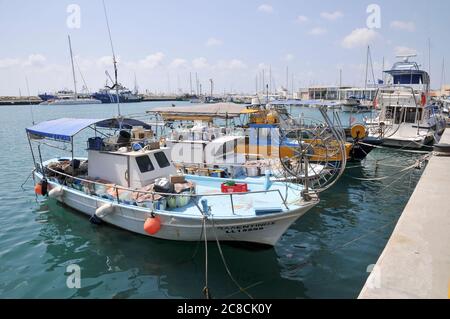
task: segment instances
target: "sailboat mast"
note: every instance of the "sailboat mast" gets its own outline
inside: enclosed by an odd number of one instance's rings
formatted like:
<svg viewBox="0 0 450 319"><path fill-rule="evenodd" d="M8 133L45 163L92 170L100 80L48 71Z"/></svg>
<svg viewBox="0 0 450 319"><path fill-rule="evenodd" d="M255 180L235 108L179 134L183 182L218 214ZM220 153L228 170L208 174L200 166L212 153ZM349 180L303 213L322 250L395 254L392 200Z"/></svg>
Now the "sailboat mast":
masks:
<svg viewBox="0 0 450 319"><path fill-rule="evenodd" d="M74 86L74 99L76 99L78 98L77 89L75 74L75 70L73 58L73 54L72 50L71 41L70 35L68 35L69 48L70 52L71 61L72 71Z"/></svg>
<svg viewBox="0 0 450 319"><path fill-rule="evenodd" d="M370 46L367 47L366 61L365 78L365 84L364 91L368 90L367 89L368 74L369 54Z"/></svg>
<svg viewBox="0 0 450 319"><path fill-rule="evenodd" d="M115 76L115 81L114 85L116 90L117 104L118 114L119 118L121 116L120 107L119 89L118 80L117 62L114 50L109 22L107 14L106 7L104 0L103 1L103 5L106 22L107 26L110 43L113 57L113 61Z"/></svg>

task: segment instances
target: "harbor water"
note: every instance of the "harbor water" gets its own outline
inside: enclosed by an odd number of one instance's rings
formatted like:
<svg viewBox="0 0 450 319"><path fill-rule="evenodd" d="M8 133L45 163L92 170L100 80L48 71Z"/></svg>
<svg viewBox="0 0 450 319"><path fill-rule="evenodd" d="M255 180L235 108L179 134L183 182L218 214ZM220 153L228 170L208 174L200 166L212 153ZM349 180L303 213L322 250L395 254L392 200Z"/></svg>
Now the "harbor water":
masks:
<svg viewBox="0 0 450 319"><path fill-rule="evenodd" d="M54 201L35 197L31 180L24 184L32 169L32 161L24 128L31 126L32 116L36 122L63 117L107 118L116 115L116 105L81 105L79 106L33 106L33 113L29 106L0 106L0 182L0 298L202 298L205 281L204 244L166 241L149 238L105 225L94 225L83 215ZM422 155L385 149L375 149L363 163L349 163L346 172L334 187L321 195L321 203L291 226L274 248L264 248L247 245L222 244L224 258L235 280L253 298L356 298L385 245L422 172L419 168L399 173L403 168L413 164ZM227 274L215 242L208 244L208 269L210 294L216 298L248 298ZM165 106L173 102L145 103L121 105L122 114L137 114L156 106ZM81 270L81 289L69 289L66 283L68 278L67 265L78 264ZM314 109L302 109L295 112L316 116L319 112ZM349 116L342 114L343 124L350 122ZM81 138L77 149L83 149L85 141Z"/></svg>

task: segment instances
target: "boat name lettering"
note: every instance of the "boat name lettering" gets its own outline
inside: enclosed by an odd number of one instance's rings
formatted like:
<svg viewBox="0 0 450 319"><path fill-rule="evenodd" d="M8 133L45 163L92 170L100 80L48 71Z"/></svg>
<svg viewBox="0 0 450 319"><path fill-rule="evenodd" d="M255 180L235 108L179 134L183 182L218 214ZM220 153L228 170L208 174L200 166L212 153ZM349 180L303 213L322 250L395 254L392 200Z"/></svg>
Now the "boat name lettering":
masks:
<svg viewBox="0 0 450 319"><path fill-rule="evenodd" d="M219 226L218 228L219 230L223 230L227 233L233 233L248 232L255 231L264 230L266 226L271 226L275 224L276 223L272 221L270 222L261 223L255 224L251 224L232 226Z"/></svg>

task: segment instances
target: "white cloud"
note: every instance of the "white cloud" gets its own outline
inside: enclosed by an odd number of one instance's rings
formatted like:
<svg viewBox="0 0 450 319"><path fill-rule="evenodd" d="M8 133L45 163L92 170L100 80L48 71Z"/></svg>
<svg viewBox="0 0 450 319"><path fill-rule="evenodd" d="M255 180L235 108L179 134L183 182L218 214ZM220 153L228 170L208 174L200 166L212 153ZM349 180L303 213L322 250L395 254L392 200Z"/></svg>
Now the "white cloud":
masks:
<svg viewBox="0 0 450 319"><path fill-rule="evenodd" d="M345 48L352 48L360 46L366 46L374 41L378 38L379 38L379 34L375 31L373 29L363 28L359 28L354 30L351 33L345 37L342 42L342 46Z"/></svg>
<svg viewBox="0 0 450 319"><path fill-rule="evenodd" d="M207 40L206 45L207 46L211 47L212 46L219 46L223 44L223 41L219 39L212 37Z"/></svg>
<svg viewBox="0 0 450 319"><path fill-rule="evenodd" d="M417 50L415 49L404 46L398 46L394 48L394 51L396 55L413 55L417 54Z"/></svg>
<svg viewBox="0 0 450 319"><path fill-rule="evenodd" d="M46 57L40 54L30 54L27 59L23 62L23 66L41 67L44 66L46 61L47 61Z"/></svg>
<svg viewBox="0 0 450 319"><path fill-rule="evenodd" d="M334 21L342 17L343 17L343 13L340 11L337 11L333 12L322 12L320 15L322 18L330 21Z"/></svg>
<svg viewBox="0 0 450 319"><path fill-rule="evenodd" d="M262 62L258 64L258 69L262 70L267 69L271 68L269 67L271 66L263 62Z"/></svg>
<svg viewBox="0 0 450 319"><path fill-rule="evenodd" d="M238 59L231 59L233 60L225 61L219 61L218 65L218 68L224 69L235 70L242 69L246 69L247 67L247 65L242 61Z"/></svg>
<svg viewBox="0 0 450 319"><path fill-rule="evenodd" d="M267 4L263 4L258 7L258 11L266 13L272 13L273 11L273 7L271 5Z"/></svg>
<svg viewBox="0 0 450 319"><path fill-rule="evenodd" d="M148 55L143 59L138 62L138 66L144 68L152 69L160 65L165 56L162 52L158 52L153 54Z"/></svg>
<svg viewBox="0 0 450 319"><path fill-rule="evenodd" d="M176 58L170 63L169 68L173 68L174 69L186 66L187 65L187 61L184 59L180 58Z"/></svg>
<svg viewBox="0 0 450 319"><path fill-rule="evenodd" d="M196 69L200 69L207 68L209 65L207 59L203 57L201 57L194 59L192 62L192 66Z"/></svg>
<svg viewBox="0 0 450 319"><path fill-rule="evenodd" d="M10 58L3 58L5 59L0 59L0 68L6 68L16 66L20 64L20 59Z"/></svg>
<svg viewBox="0 0 450 319"><path fill-rule="evenodd" d="M296 22L302 24L300 23L305 23L309 21L309 18L303 15L299 15L296 19Z"/></svg>
<svg viewBox="0 0 450 319"><path fill-rule="evenodd" d="M407 21L403 21L395 20L397 21L392 21L390 25L393 29L403 30L411 32L414 32L415 30L415 26L414 22Z"/></svg>
<svg viewBox="0 0 450 319"><path fill-rule="evenodd" d="M326 33L327 33L327 29L320 27L316 27L312 29L309 32L310 35L322 35Z"/></svg>
<svg viewBox="0 0 450 319"><path fill-rule="evenodd" d="M294 60L295 56L293 54L289 53L284 56L284 60L288 62Z"/></svg>
<svg viewBox="0 0 450 319"><path fill-rule="evenodd" d="M113 64L113 60L112 56L104 56L102 57L101 57L96 60L96 64L97 66L102 68L107 67L111 67ZM118 56L117 58L116 56L116 61L119 62Z"/></svg>

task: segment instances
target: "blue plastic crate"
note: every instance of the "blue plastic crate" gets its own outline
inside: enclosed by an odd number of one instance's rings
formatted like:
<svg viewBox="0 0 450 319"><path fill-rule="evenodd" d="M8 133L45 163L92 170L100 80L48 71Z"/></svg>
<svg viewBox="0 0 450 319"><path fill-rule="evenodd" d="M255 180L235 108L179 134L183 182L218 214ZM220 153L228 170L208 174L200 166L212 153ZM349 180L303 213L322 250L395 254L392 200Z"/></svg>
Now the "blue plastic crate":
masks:
<svg viewBox="0 0 450 319"><path fill-rule="evenodd" d="M100 137L93 137L88 139L88 149L91 150L96 150L100 151L102 149L103 143L103 139Z"/></svg>

